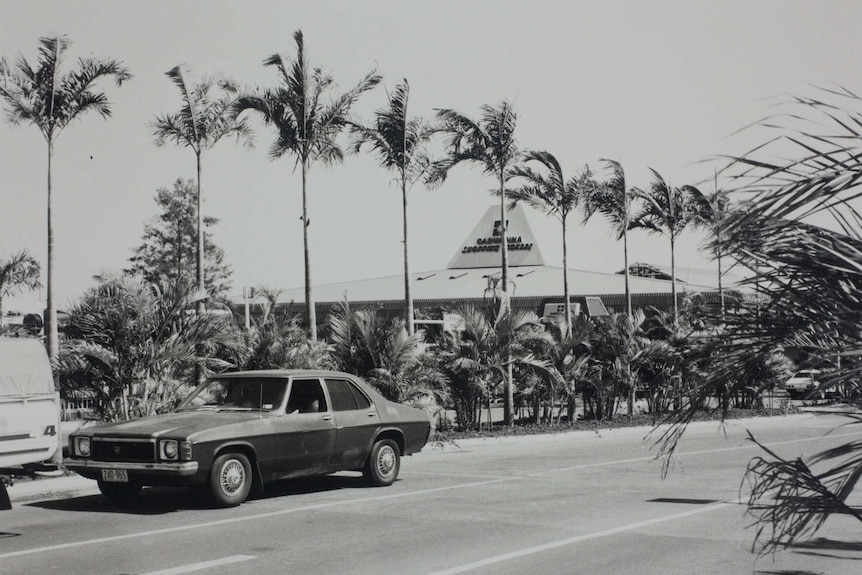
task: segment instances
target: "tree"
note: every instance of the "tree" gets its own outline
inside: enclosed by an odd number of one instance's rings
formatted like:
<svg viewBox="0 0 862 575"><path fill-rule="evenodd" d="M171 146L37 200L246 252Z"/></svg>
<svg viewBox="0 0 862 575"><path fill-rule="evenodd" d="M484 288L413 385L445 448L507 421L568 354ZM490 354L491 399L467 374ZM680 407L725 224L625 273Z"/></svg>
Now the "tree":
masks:
<svg viewBox="0 0 862 575"><path fill-rule="evenodd" d="M613 416L616 399L624 394L631 400L636 384L636 362L650 342L641 330L646 316L639 310L632 314L615 314L597 321L591 356L596 375L593 382L597 394L596 403L598 410L596 414L598 419ZM629 404L629 416L634 412Z"/></svg>
<svg viewBox="0 0 862 575"><path fill-rule="evenodd" d="M27 123L36 126L47 142L47 302L46 333L49 358L55 362L59 353L54 278L54 247L52 161L56 139L67 126L89 112L94 112L105 118L111 117L111 106L106 94L95 89L97 84L102 78L113 77L118 87L133 76L119 61L92 57L79 59L75 69L65 74L61 72L63 56L72 43L66 36L40 37L36 69L21 55L13 65L4 58L0 59L0 95L5 101L10 123L16 125Z"/></svg>
<svg viewBox="0 0 862 575"><path fill-rule="evenodd" d="M121 276L101 277L99 285L89 290L78 303L70 308L63 347L58 364L63 390L84 389L96 394L107 409L104 415L107 419L128 418L168 411L177 405L184 392L190 389L192 369L197 365L214 370L224 370L232 365L218 358L226 348L236 348L241 342L229 316L208 314L188 314L189 302L182 291L149 283L139 277Z"/></svg>
<svg viewBox="0 0 862 575"><path fill-rule="evenodd" d="M384 169L396 171L402 197L402 209L404 264L405 315L408 334L412 335L415 331L414 316L409 267L407 200L407 193L416 182L427 175L432 164L428 156L426 145L434 133L434 129L420 118L409 118L407 112L409 93L409 84L405 78L389 96L388 107L377 110L374 127L367 127L357 123L352 123L349 128L353 138L350 151L357 154L366 143L378 158L380 164Z"/></svg>
<svg viewBox="0 0 862 575"><path fill-rule="evenodd" d="M204 298L200 297L206 289L205 223L203 213L202 162L204 152L212 148L224 137L233 135L239 140L248 140L251 132L245 121L236 119L231 107L236 90L235 84L225 80L216 83L212 78L206 78L194 84L189 83L186 70L181 66L177 66L165 73L180 91L183 104L178 112L161 114L152 125L157 147L170 141L181 147L191 148L196 158L196 211L197 216L196 231L196 287L198 291L198 313L204 312Z"/></svg>
<svg viewBox="0 0 862 575"><path fill-rule="evenodd" d="M142 242L130 259L132 265L129 271L141 275L150 283L166 283L177 289L191 292L196 283L196 276L191 273L191 264L201 252L196 249L197 235L197 222L202 222L205 228L218 224L218 219L199 215L200 201L194 181L178 179L171 190L163 187L156 191L155 201L161 210L160 214L145 224ZM224 251L212 241L211 233L204 233L205 248L204 252L205 288L210 297L216 301L225 298L231 285L232 269L224 261Z"/></svg>
<svg viewBox="0 0 862 575"><path fill-rule="evenodd" d="M694 225L706 228L709 232L711 237L709 244L711 250L716 257L718 269L718 286L720 305L720 314L723 321L725 314L725 301L723 283L722 259L725 250L724 245L723 230L727 224L731 207L729 195L726 191L718 189L716 174L714 192L709 195L704 195L698 190L694 190L696 208L693 218Z"/></svg>
<svg viewBox="0 0 862 575"><path fill-rule="evenodd" d="M422 400L431 400L436 405L446 397L446 379L431 361L427 361L423 352L424 332L407 333L405 322L398 318L387 321L370 308L354 309L345 300L329 316L329 337L332 342L333 352L340 369L360 375L377 388L384 396L393 401L418 404Z"/></svg>
<svg viewBox="0 0 862 575"><path fill-rule="evenodd" d="M581 198L587 194L589 189L597 187L590 170L586 165L580 176L565 179L560 163L555 156L545 151L531 151L524 154L524 163L515 166L510 176L523 178L527 182L518 188L508 191L509 197L515 202L521 201L558 219L561 223L563 255L563 282L565 322L567 333L571 331L571 304L569 300L567 235L567 218L578 205ZM533 169L528 163L534 162L544 167L546 174Z"/></svg>
<svg viewBox="0 0 862 575"><path fill-rule="evenodd" d="M501 304L504 314L510 309L508 293L508 254L506 182L512 169L521 157L514 134L518 116L510 103L503 101L496 107L484 104L480 109L480 119L475 121L452 109L438 109L437 117L441 124L441 129L448 137L448 156L437 168L431 182L441 183L446 177L450 169L463 162L478 164L486 174L494 176L498 182L497 192L500 198L501 272L500 286L502 290ZM507 425L513 425L514 399L511 367L513 362L507 361L508 371L505 381L505 397L504 418Z"/></svg>
<svg viewBox="0 0 862 575"><path fill-rule="evenodd" d="M631 315L633 310L631 301L630 280L628 257L628 232L631 220L631 206L634 193L626 184L624 169L620 163L613 160L603 159L602 161L611 172L610 178L601 185L588 188L583 203L586 223L596 212L601 213L611 223L612 229L617 235L617 239L623 239L626 307L626 313Z"/></svg>
<svg viewBox="0 0 862 575"><path fill-rule="evenodd" d="M708 376L698 387L690 404L658 439L662 455L668 457L675 449L695 411L729 381L732 395L749 381L748 376L769 365L777 350L794 349L810 361L799 365L823 368L821 391L840 393L847 404L861 408L859 378L862 368L862 337L859 330L862 314L862 218L854 204L862 195L862 159L858 151L862 136L862 97L841 87L822 89L813 97L792 97L779 112L754 126L767 132L764 144L732 160L723 172L734 184L732 192L751 198L731 214L722 233L726 252L752 275L746 283L758 292L743 303L739 312L727 314L722 338L715 347ZM833 514L862 521L858 508L850 504L862 476L862 444L855 438L805 458L787 459L762 445L762 454L750 460L743 485L749 513L754 517L755 535L752 549L760 553L773 552L814 536ZM841 432L850 433L862 420L853 411Z"/></svg>
<svg viewBox="0 0 862 575"><path fill-rule="evenodd" d="M3 318L3 301L5 297L21 293L24 289L32 291L41 287L40 278L40 265L25 249L11 255L8 260L0 259L0 318Z"/></svg>
<svg viewBox="0 0 862 575"><path fill-rule="evenodd" d="M494 305L476 307L470 304L463 304L454 310L463 320L464 330L455 332L447 332L440 343L442 358L452 371L466 373L470 381L477 382L489 399L492 390L501 382L505 385L514 363L535 371L545 378L552 378L556 376L552 366L542 358L547 347L553 344L549 335L544 329L533 312L519 311L500 314Z"/></svg>
<svg viewBox="0 0 862 575"><path fill-rule="evenodd" d="M570 323L563 320L558 313L542 318L541 321L550 338L552 343L545 352L545 357L555 368L563 385L562 389L566 399L567 420L570 424L574 421L575 411L575 400L578 392L582 391L587 382L587 376L592 345L591 341L595 327L592 320L584 316L579 316ZM551 411L553 411L554 394L552 389L552 395ZM553 384L554 380L550 378L549 383Z"/></svg>
<svg viewBox="0 0 862 575"><path fill-rule="evenodd" d="M306 313L307 328L310 340L317 340L317 324L312 285L308 228L310 224L307 197L307 176L310 168L316 161L329 166L343 161L343 152L336 138L348 125L350 110L361 94L379 84L380 78L376 73L369 73L351 89L340 95L325 99L334 88L334 78L319 68L310 68L304 46L303 34L298 29L294 34L297 50L296 58L291 61L276 53L264 60L264 66L276 68L280 85L257 94L241 94L234 103L234 112L237 116L247 110L255 111L266 124L274 129L276 137L270 149L271 159L277 159L289 154L294 156L301 169L302 183L302 209Z"/></svg>
<svg viewBox="0 0 862 575"><path fill-rule="evenodd" d="M670 240L671 256L672 294L674 323L678 321L678 311L675 254L675 246L677 238L692 222L695 212L698 208L696 201L703 196L694 186L671 187L657 171L651 169L653 180L648 191L637 188L633 188L634 196L642 201L641 209L630 224L630 228L643 228L652 233L659 233L666 236Z"/></svg>

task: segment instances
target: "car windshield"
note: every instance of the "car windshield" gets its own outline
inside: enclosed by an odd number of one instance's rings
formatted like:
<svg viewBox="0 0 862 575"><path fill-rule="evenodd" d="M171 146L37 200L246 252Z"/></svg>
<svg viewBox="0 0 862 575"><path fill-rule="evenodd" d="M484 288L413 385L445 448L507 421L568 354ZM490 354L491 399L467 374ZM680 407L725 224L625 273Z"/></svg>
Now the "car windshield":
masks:
<svg viewBox="0 0 862 575"><path fill-rule="evenodd" d="M179 409L255 410L271 411L280 407L285 395L287 380L278 378L232 378L224 377L210 379L193 391L180 405Z"/></svg>

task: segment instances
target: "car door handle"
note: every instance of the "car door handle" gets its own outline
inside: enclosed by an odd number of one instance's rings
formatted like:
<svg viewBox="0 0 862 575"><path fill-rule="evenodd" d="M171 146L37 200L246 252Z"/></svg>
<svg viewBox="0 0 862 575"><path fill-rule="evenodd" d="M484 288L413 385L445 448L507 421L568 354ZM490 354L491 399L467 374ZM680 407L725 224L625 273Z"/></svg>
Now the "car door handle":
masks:
<svg viewBox="0 0 862 575"><path fill-rule="evenodd" d="M376 412L368 412L367 415L369 417L375 417L377 415Z"/></svg>
<svg viewBox="0 0 862 575"><path fill-rule="evenodd" d="M321 419L324 421L330 421L332 420L332 416L330 415L323 415Z"/></svg>

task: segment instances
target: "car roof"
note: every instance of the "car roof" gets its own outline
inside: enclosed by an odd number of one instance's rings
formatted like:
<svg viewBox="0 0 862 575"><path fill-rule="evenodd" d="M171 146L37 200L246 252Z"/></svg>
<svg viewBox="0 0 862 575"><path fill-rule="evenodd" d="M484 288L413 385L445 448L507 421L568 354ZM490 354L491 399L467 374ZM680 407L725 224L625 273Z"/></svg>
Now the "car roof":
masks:
<svg viewBox="0 0 862 575"><path fill-rule="evenodd" d="M288 369L270 369L268 370L254 370L231 372L226 372L210 376L210 379L222 378L226 377L237 378L267 377L272 378L307 377L331 378L334 377L346 378L360 385L365 392L373 396L377 402L386 398L375 388L360 377L350 373L332 370Z"/></svg>
<svg viewBox="0 0 862 575"><path fill-rule="evenodd" d="M335 376L346 377L354 379L362 379L350 373L331 370L288 369L270 369L268 370L254 370L231 372L226 372L212 375L212 377L257 377L261 376L270 377L294 377L298 376L317 377L330 377Z"/></svg>

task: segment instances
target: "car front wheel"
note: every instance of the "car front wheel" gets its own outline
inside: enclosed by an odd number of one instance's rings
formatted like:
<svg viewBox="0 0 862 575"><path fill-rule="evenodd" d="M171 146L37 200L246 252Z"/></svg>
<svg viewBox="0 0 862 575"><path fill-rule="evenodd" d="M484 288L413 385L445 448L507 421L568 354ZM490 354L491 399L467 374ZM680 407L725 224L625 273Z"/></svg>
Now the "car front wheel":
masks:
<svg viewBox="0 0 862 575"><path fill-rule="evenodd" d="M400 457L398 445L392 440L386 438L375 443L363 470L363 474L370 483L375 486L387 486L393 484L397 477L400 469Z"/></svg>
<svg viewBox="0 0 862 575"><path fill-rule="evenodd" d="M220 507L231 507L240 505L248 497L252 484L252 469L247 457L239 453L227 453L215 458L210 476L210 490L216 504Z"/></svg>

